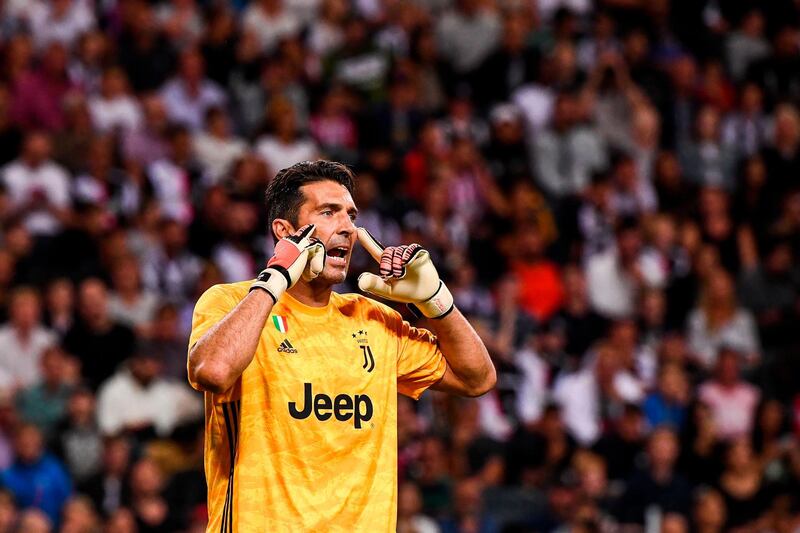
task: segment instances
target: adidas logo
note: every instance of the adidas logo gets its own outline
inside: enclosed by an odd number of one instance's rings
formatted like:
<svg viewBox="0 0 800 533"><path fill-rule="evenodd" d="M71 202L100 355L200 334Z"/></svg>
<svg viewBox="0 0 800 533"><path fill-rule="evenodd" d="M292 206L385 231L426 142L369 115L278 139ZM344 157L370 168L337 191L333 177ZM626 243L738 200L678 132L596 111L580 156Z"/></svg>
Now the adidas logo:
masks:
<svg viewBox="0 0 800 533"><path fill-rule="evenodd" d="M284 341L278 346L277 351L280 353L290 353L294 354L298 353L298 350L292 346L288 339L284 339Z"/></svg>

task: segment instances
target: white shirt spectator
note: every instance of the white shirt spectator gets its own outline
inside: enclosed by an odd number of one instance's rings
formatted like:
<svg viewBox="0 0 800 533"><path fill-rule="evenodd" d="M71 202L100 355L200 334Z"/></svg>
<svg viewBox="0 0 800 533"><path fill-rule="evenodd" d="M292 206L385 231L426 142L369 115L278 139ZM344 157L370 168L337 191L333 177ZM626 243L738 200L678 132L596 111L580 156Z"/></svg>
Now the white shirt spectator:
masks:
<svg viewBox="0 0 800 533"><path fill-rule="evenodd" d="M601 431L600 394L595 376L592 369L587 368L583 370L567 375L557 381L554 388L554 399L560 406L562 410L562 417L565 425L575 439L583 446L591 445L600 437ZM629 373L622 371L615 375L613 385L621 401L637 403L643 399L643 391L638 381Z"/></svg>
<svg viewBox="0 0 800 533"><path fill-rule="evenodd" d="M522 376L521 382L516 395L516 405L520 422L527 424L538 421L542 414L549 392L548 386L549 370L548 365L535 351L528 349L523 349L515 354L515 364L521 372Z"/></svg>
<svg viewBox="0 0 800 533"><path fill-rule="evenodd" d="M343 44L344 38L343 32L340 27L325 20L321 20L313 22L308 30L307 44L310 50L316 54L319 58L325 58L327 55L336 50Z"/></svg>
<svg viewBox="0 0 800 533"><path fill-rule="evenodd" d="M219 268L221 272L223 280L227 283L231 283L254 278L256 273L255 270L255 263L251 254L244 250L240 249L228 242L224 242L215 248L213 255L213 261Z"/></svg>
<svg viewBox="0 0 800 533"><path fill-rule="evenodd" d="M441 56L449 62L457 73L466 73L478 67L494 50L497 46L501 37L502 27L501 19L495 11L486 9L471 14L467 14L457 9L446 11L439 19L436 26L436 35Z"/></svg>
<svg viewBox="0 0 800 533"><path fill-rule="evenodd" d="M264 52L269 53L273 51L281 39L297 35L301 28L301 21L296 15L286 9L281 9L279 13L271 14L266 13L257 0L248 5L243 14L242 24L243 30L256 35Z"/></svg>
<svg viewBox="0 0 800 533"><path fill-rule="evenodd" d="M710 407L715 426L716 435L723 439L731 439L749 434L753 426L755 411L760 398L759 390L745 382L738 382L732 387L724 387L716 381L708 381L699 387L699 397L702 402Z"/></svg>
<svg viewBox="0 0 800 533"><path fill-rule="evenodd" d="M59 165L51 161L47 161L35 167L30 167L18 159L3 167L0 172L4 184L14 207L19 207L38 197L42 197L55 207L63 209L69 208L71 204L69 178L67 172ZM39 236L48 236L56 234L61 228L61 223L48 209L37 209L28 213L25 218L25 225L32 234Z"/></svg>
<svg viewBox="0 0 800 533"><path fill-rule="evenodd" d="M54 6L55 2L39 2L33 3L27 13L35 43L40 49L53 42L59 42L71 49L81 35L94 28L96 23L92 7L84 0L70 0L69 5L63 13L57 13Z"/></svg>
<svg viewBox="0 0 800 533"><path fill-rule="evenodd" d="M511 423L503 412L497 393L493 391L478 398L478 422L482 433L490 437L495 440L504 441L508 439L513 432L514 428Z"/></svg>
<svg viewBox="0 0 800 533"><path fill-rule="evenodd" d="M190 199L190 179L185 170L168 159L161 159L150 165L148 172L151 183L153 187L156 199L158 200L164 214L168 217L183 223L189 223L193 217L193 210Z"/></svg>
<svg viewBox="0 0 800 533"><path fill-rule="evenodd" d="M565 132L560 134L551 129L547 129L535 136L531 152L534 171L539 184L550 194L558 198L583 192L589 184L592 174L606 168L606 151L601 138L591 128L576 126Z"/></svg>
<svg viewBox="0 0 800 533"><path fill-rule="evenodd" d="M226 102L226 96L222 89L215 83L209 80L203 80L196 94L192 94L181 79L175 78L167 83L161 91L161 95L167 110L168 117L173 121L184 125L192 130L199 130L203 126L206 111L210 108L216 106L224 106Z"/></svg>
<svg viewBox="0 0 800 533"><path fill-rule="evenodd" d="M9 385L13 386L26 387L32 386L40 381L40 359L43 352L57 343L57 337L53 332L42 326L37 326L33 328L27 341L20 339L15 328L7 324L0 328L0 387L4 388Z"/></svg>
<svg viewBox="0 0 800 533"><path fill-rule="evenodd" d="M135 302L129 303L123 300L118 294L114 293L109 295L108 305L109 313L114 320L118 322L133 328L149 324L154 319L160 300L157 294L150 292L141 292L139 296Z"/></svg>
<svg viewBox="0 0 800 533"><path fill-rule="evenodd" d="M104 98L98 95L90 98L88 102L89 109L93 124L98 131L103 132L112 132L116 130L129 131L134 130L140 127L142 119L140 107L135 98L125 95L113 98Z"/></svg>
<svg viewBox="0 0 800 533"><path fill-rule="evenodd" d="M632 275L623 269L620 264L616 248L612 248L589 258L586 269L588 291L591 304L598 313L611 318L622 318L631 316L634 312L638 293L638 286ZM652 287L662 287L666 281L666 273L655 257L648 255L641 255L637 263L645 285Z"/></svg>
<svg viewBox="0 0 800 533"><path fill-rule="evenodd" d="M258 140L256 147L256 152L268 165L270 172L274 174L283 169L299 162L313 160L318 157L319 151L315 143L309 138L299 138L289 143L285 143L276 137L271 135L267 135Z"/></svg>
<svg viewBox="0 0 800 533"><path fill-rule="evenodd" d="M529 139L532 139L536 134L544 129L551 121L555 99L555 92L549 86L533 83L520 86L511 96L511 100L521 111L525 122L526 130Z"/></svg>
<svg viewBox="0 0 800 533"><path fill-rule="evenodd" d="M709 329L705 315L700 309L692 310L687 320L688 334L688 342L690 350L706 368L711 368L716 362L719 349L724 346L729 346L744 354L760 354L760 342L754 316L747 310L739 307L729 322L713 331Z"/></svg>
<svg viewBox="0 0 800 533"><path fill-rule="evenodd" d="M193 152L196 159L202 166L209 185L214 185L219 183L225 178L227 173L235 162L247 152L247 145L243 140L234 137L220 138L205 132L200 132L193 137Z"/></svg>
<svg viewBox="0 0 800 533"><path fill-rule="evenodd" d="M133 377L129 370L125 369L118 372L100 387L98 394L98 422L101 432L106 435L113 435L128 426L152 424L160 436L167 436L177 424L198 416L202 413L201 399L186 386L158 378L145 387Z"/></svg>

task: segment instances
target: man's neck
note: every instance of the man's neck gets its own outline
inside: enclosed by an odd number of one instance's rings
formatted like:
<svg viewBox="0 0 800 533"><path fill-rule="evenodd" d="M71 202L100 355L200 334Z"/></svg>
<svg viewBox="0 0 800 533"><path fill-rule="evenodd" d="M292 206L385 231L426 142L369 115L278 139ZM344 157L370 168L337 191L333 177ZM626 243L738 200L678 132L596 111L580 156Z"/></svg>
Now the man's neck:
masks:
<svg viewBox="0 0 800 533"><path fill-rule="evenodd" d="M323 307L327 306L330 300L330 295L332 291L332 286L325 284L326 285L308 283L301 280L301 281L287 291L294 299L305 305L312 307Z"/></svg>

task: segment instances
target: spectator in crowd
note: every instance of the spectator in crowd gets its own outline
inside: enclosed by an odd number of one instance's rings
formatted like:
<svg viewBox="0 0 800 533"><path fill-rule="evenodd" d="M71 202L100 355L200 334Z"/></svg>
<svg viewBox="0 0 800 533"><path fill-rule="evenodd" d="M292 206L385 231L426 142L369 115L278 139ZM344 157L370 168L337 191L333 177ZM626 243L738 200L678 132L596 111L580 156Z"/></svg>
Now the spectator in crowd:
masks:
<svg viewBox="0 0 800 533"><path fill-rule="evenodd" d="M523 309L539 322L547 321L562 306L564 297L564 289L558 266L545 256L545 244L542 234L534 227L521 227L516 240L514 260L510 266L520 284L520 303Z"/></svg>
<svg viewBox="0 0 800 533"><path fill-rule="evenodd" d="M143 168L155 161L161 159L166 156L168 149L165 134L168 123L167 112L163 101L158 96L152 95L142 99L143 120L139 127L131 130L125 130L122 135L122 152L126 161L136 164Z"/></svg>
<svg viewBox="0 0 800 533"><path fill-rule="evenodd" d="M31 69L21 74L15 81L12 87L12 104L11 111L15 121L28 128L42 128L48 130L55 130L65 127L65 100L69 93L77 90L69 78L67 70L68 62L68 51L65 45L58 42L51 42L44 50L41 65L36 69Z"/></svg>
<svg viewBox="0 0 800 533"><path fill-rule="evenodd" d="M76 484L81 486L97 473L101 466L103 443L96 421L95 398L90 389L78 387L71 390L68 398L64 416L57 429L57 437L51 439L53 450L64 463Z"/></svg>
<svg viewBox="0 0 800 533"><path fill-rule="evenodd" d="M17 429L14 446L16 457L14 464L0 473L0 481L11 491L19 505L23 508L33 507L42 510L51 523L55 524L59 522L61 508L73 491L69 475L59 461L45 450L42 433L34 425L24 424Z"/></svg>
<svg viewBox="0 0 800 533"><path fill-rule="evenodd" d="M24 388L36 384L40 377L40 362L45 351L57 343L56 335L41 323L41 306L39 294L31 287L20 287L11 295L9 304L10 310L9 322L0 327L0 377L3 388Z"/></svg>
<svg viewBox="0 0 800 533"><path fill-rule="evenodd" d="M169 119L184 126L193 131L199 130L203 125L206 112L212 107L225 105L226 99L224 92L212 81L205 77L205 67L203 58L198 50L186 50L180 55L178 76L166 83L160 93L165 103Z"/></svg>
<svg viewBox="0 0 800 533"><path fill-rule="evenodd" d="M142 277L145 288L158 294L170 301L178 303L184 301L193 289L202 269L202 262L198 257L185 248L188 240L187 228L176 220L164 219L158 223L158 237L160 241L157 247L144 259L142 267Z"/></svg>
<svg viewBox="0 0 800 533"><path fill-rule="evenodd" d="M176 62L175 47L155 22L152 7L146 3L134 3L123 19L123 30L119 38L120 48L119 58L120 64L126 71L134 89L138 92L151 91L161 86L172 72Z"/></svg>
<svg viewBox="0 0 800 533"><path fill-rule="evenodd" d="M405 483L400 486L398 490L398 518L397 529L398 533L437 533L441 530L434 520L422 513L422 504L418 487L412 483Z"/></svg>
<svg viewBox="0 0 800 533"><path fill-rule="evenodd" d="M681 430L685 421L690 393L690 385L686 375L680 363L662 363L658 379L657 389L648 395L643 406L648 424L654 428L663 425L671 426L677 431Z"/></svg>
<svg viewBox="0 0 800 533"><path fill-rule="evenodd" d="M712 105L707 105L698 112L696 123L696 134L695 139L683 148L679 154L683 168L686 169L688 180L697 185L720 187L729 190L733 189L736 158L737 154L734 147L725 143L722 137L719 112Z"/></svg>
<svg viewBox="0 0 800 533"><path fill-rule="evenodd" d="M437 21L436 32L438 46L443 58L449 63L458 75L465 76L477 69L481 64L495 49L499 43L502 32L502 21L496 10L492 7L474 0L459 0L453 7L445 12Z"/></svg>
<svg viewBox="0 0 800 533"><path fill-rule="evenodd" d="M725 466L719 480L719 490L725 501L728 511L726 527L732 529L749 526L759 519L766 510L771 495L763 479L762 466L754 454L748 438L739 438L732 441L727 448L725 456Z"/></svg>
<svg viewBox="0 0 800 533"><path fill-rule="evenodd" d="M114 321L109 313L107 288L101 280L91 278L82 282L79 288L79 318L63 339L63 347L69 353L77 357L81 364L81 375L94 390L113 373L120 363L127 359L132 352L135 337L132 330Z"/></svg>
<svg viewBox="0 0 800 533"><path fill-rule="evenodd" d="M70 363L61 349L55 346L51 346L43 352L39 361L41 380L21 390L16 397L16 408L22 420L35 425L40 429L46 438L51 438L58 423L66 412L68 399L74 384L72 380L78 377L70 375Z"/></svg>
<svg viewBox="0 0 800 533"><path fill-rule="evenodd" d="M161 377L162 363L146 344L137 348L132 358L102 385L98 393L98 421L100 429L104 435L113 435L121 431L127 431L144 436L154 433L163 436L167 436L178 423L200 415L199 399L190 393L186 385L170 382Z"/></svg>
<svg viewBox="0 0 800 533"><path fill-rule="evenodd" d="M13 496L7 489L3 489L0 493L0 528L5 531L12 531L18 519L18 514Z"/></svg>
<svg viewBox="0 0 800 533"><path fill-rule="evenodd" d="M728 440L743 436L749 433L753 427L756 408L758 404L760 395L759 390L741 379L740 374L741 354L734 348L725 346L720 349L716 362L716 367L714 377L702 384L698 392L700 400L710 407L716 433L719 438Z"/></svg>
<svg viewBox="0 0 800 533"><path fill-rule="evenodd" d="M20 513L20 516L18 522L19 526L18 527L19 530L33 533L52 533L54 525L54 521L50 519L47 514L37 509L31 508Z"/></svg>
<svg viewBox="0 0 800 533"><path fill-rule="evenodd" d="M602 437L594 445L592 449L601 457L605 458L604 462L607 468L608 479L626 482L634 474L647 440L647 432L645 417L638 405L634 404L628 404L624 406L623 412L619 419L615 422L613 430Z"/></svg>
<svg viewBox="0 0 800 533"><path fill-rule="evenodd" d="M588 362L581 370L562 376L554 386L554 398L562 407L565 424L574 438L583 445L592 445L601 435L605 424L619 416L624 403L628 402L639 403L643 394L641 386L635 377L624 368L620 353L608 344L601 344L593 348L594 361Z"/></svg>
<svg viewBox="0 0 800 533"><path fill-rule="evenodd" d="M71 48L76 42L79 36L92 29L95 24L94 12L87 5L78 0L63 0L50 4L35 4L28 13L30 28L38 47L43 47L52 42L62 43L66 48Z"/></svg>
<svg viewBox="0 0 800 533"><path fill-rule="evenodd" d="M262 53L273 53L282 39L295 36L301 30L301 21L288 9L283 0L258 0L249 4L242 16L242 24L244 31L253 33L257 37Z"/></svg>
<svg viewBox="0 0 800 533"><path fill-rule="evenodd" d="M768 197L772 205L777 205L781 198L789 191L798 187L797 172L800 168L800 116L797 109L792 105L782 104L777 106L773 114L774 128L772 143L762 147L761 154L770 178L767 183Z"/></svg>
<svg viewBox="0 0 800 533"><path fill-rule="evenodd" d="M247 150L246 142L231 134L229 121L223 108L219 107L212 107L205 111L204 124L206 130L193 134L192 147L194 157L203 169L203 173L209 184L218 184L225 179L237 160L244 156Z"/></svg>
<svg viewBox="0 0 800 533"><path fill-rule="evenodd" d="M191 138L189 130L181 125L174 124L166 129L165 136L167 143L167 152L164 158L153 161L146 170L154 196L158 201L165 216L176 220L185 225L192 221L194 215L191 200L191 189L193 184L202 182L202 170L193 157L191 145Z"/></svg>
<svg viewBox="0 0 800 533"><path fill-rule="evenodd" d="M260 138L256 143L255 148L256 152L265 162L273 175L279 170L287 167L297 162L315 159L318 153L318 148L312 139L303 136L299 131L295 111L288 101L277 101L270 104L269 121L271 132Z"/></svg>
<svg viewBox="0 0 800 533"><path fill-rule="evenodd" d="M700 305L691 312L688 319L687 328L690 348L700 364L709 370L714 367L718 351L724 346L733 348L742 355L742 363L748 368L755 364L760 357L761 348L755 321L751 313L738 305L731 276L728 272L718 269L709 275L701 294Z"/></svg>
<svg viewBox="0 0 800 533"><path fill-rule="evenodd" d="M79 495L72 498L65 504L62 515L62 530L71 531L94 531L99 529L100 525L100 521L92 503L87 497Z"/></svg>
<svg viewBox="0 0 800 533"><path fill-rule="evenodd" d="M3 185L10 201L10 206L13 211L24 219L27 228L36 236L51 236L57 233L68 218L70 213L71 201L68 176L63 168L50 159L52 148L50 138L45 132L31 132L26 137L19 158L0 169Z"/></svg>
<svg viewBox="0 0 800 533"><path fill-rule="evenodd" d="M737 109L726 118L722 125L722 140L723 144L735 147L738 156L751 156L757 153L761 145L765 143L768 136L768 120L764 108L762 89L757 84L749 83L742 87L740 99Z"/></svg>
<svg viewBox="0 0 800 533"><path fill-rule="evenodd" d="M607 321L593 310L588 297L587 282L584 272L578 265L570 264L565 267L563 272L564 290L565 295L564 302L555 318L564 324L566 344L564 350L570 357L579 362L594 343L604 336L607 328Z"/></svg>
<svg viewBox="0 0 800 533"><path fill-rule="evenodd" d="M442 520L441 529L442 533L454 533L470 527L482 533L490 533L496 530L496 526L489 515L481 507L481 487L479 479L466 478L458 483L454 490L454 512L452 516Z"/></svg>
<svg viewBox="0 0 800 533"><path fill-rule="evenodd" d="M549 127L536 136L533 148L533 158L536 178L545 192L555 199L561 199L566 196L578 193L586 188L593 173L604 170L607 164L605 151L600 138L589 128L582 124L581 110L576 97L568 93L561 93L556 99L553 105L552 121Z"/></svg>
<svg viewBox="0 0 800 533"><path fill-rule="evenodd" d="M109 313L113 320L132 329L141 337L149 337L151 333L151 326L160 300L155 293L147 291L142 287L140 269L137 259L133 256L125 256L117 261L111 269L112 285L113 289L108 300Z"/></svg>
<svg viewBox="0 0 800 533"><path fill-rule="evenodd" d="M608 318L623 318L632 316L639 292L646 287L658 286L664 283L664 272L642 252L642 237L641 230L635 219L627 218L620 221L615 231L617 245L604 252L590 257L586 268L589 297L595 310Z"/></svg>
<svg viewBox="0 0 800 533"><path fill-rule="evenodd" d="M98 136L91 139L86 151L85 163L82 169L73 182L73 199L78 206L84 207L88 205L97 206L105 204L104 212L109 219L122 219L132 217L140 207L143 200L144 192L141 186L133 181L127 172L116 165L114 155L114 142L112 136Z"/></svg>
<svg viewBox="0 0 800 533"><path fill-rule="evenodd" d="M691 504L689 483L680 473L676 472L675 466L680 450L680 445L676 434L668 428L658 428L651 435L647 444L647 465L636 472L629 481L626 493L622 497L619 503L619 519L622 524L645 524L647 511L650 506L656 506L663 513L675 512L684 515L688 513Z"/></svg>
<svg viewBox="0 0 800 533"><path fill-rule="evenodd" d="M171 512L171 510L163 496L165 482L163 472L152 459L142 458L132 466L129 485L130 489L130 507L139 530L171 531L175 519Z"/></svg>
<svg viewBox="0 0 800 533"><path fill-rule="evenodd" d="M104 439L102 446L102 460L97 466L100 470L80 485L80 490L92 500L96 509L104 516L111 517L120 510L125 508L122 506L130 500L130 489L129 478L131 463L131 446L126 437L118 436L112 436Z"/></svg>
<svg viewBox="0 0 800 533"><path fill-rule="evenodd" d="M703 533L718 533L724 531L724 527L727 519L726 508L724 501L719 492L710 488L700 490L695 499L693 510L693 523L697 531Z"/></svg>
<svg viewBox="0 0 800 533"><path fill-rule="evenodd" d="M124 71L117 66L106 70L103 74L100 95L89 99L88 103L94 127L101 132L117 132L134 130L140 127L142 118L140 106L138 100L129 93L128 81Z"/></svg>

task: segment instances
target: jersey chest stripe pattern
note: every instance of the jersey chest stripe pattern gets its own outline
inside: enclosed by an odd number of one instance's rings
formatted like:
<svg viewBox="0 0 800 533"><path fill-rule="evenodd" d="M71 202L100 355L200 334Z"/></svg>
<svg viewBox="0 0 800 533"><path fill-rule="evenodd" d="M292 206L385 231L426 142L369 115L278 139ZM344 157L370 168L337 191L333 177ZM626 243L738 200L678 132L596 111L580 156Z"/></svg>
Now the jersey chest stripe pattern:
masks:
<svg viewBox="0 0 800 533"><path fill-rule="evenodd" d="M228 439L229 446L230 470L223 512L221 527L221 533L233 533L233 491L235 467L236 452L238 448L239 418L239 407L240 401L235 401L222 404L223 412Z"/></svg>

